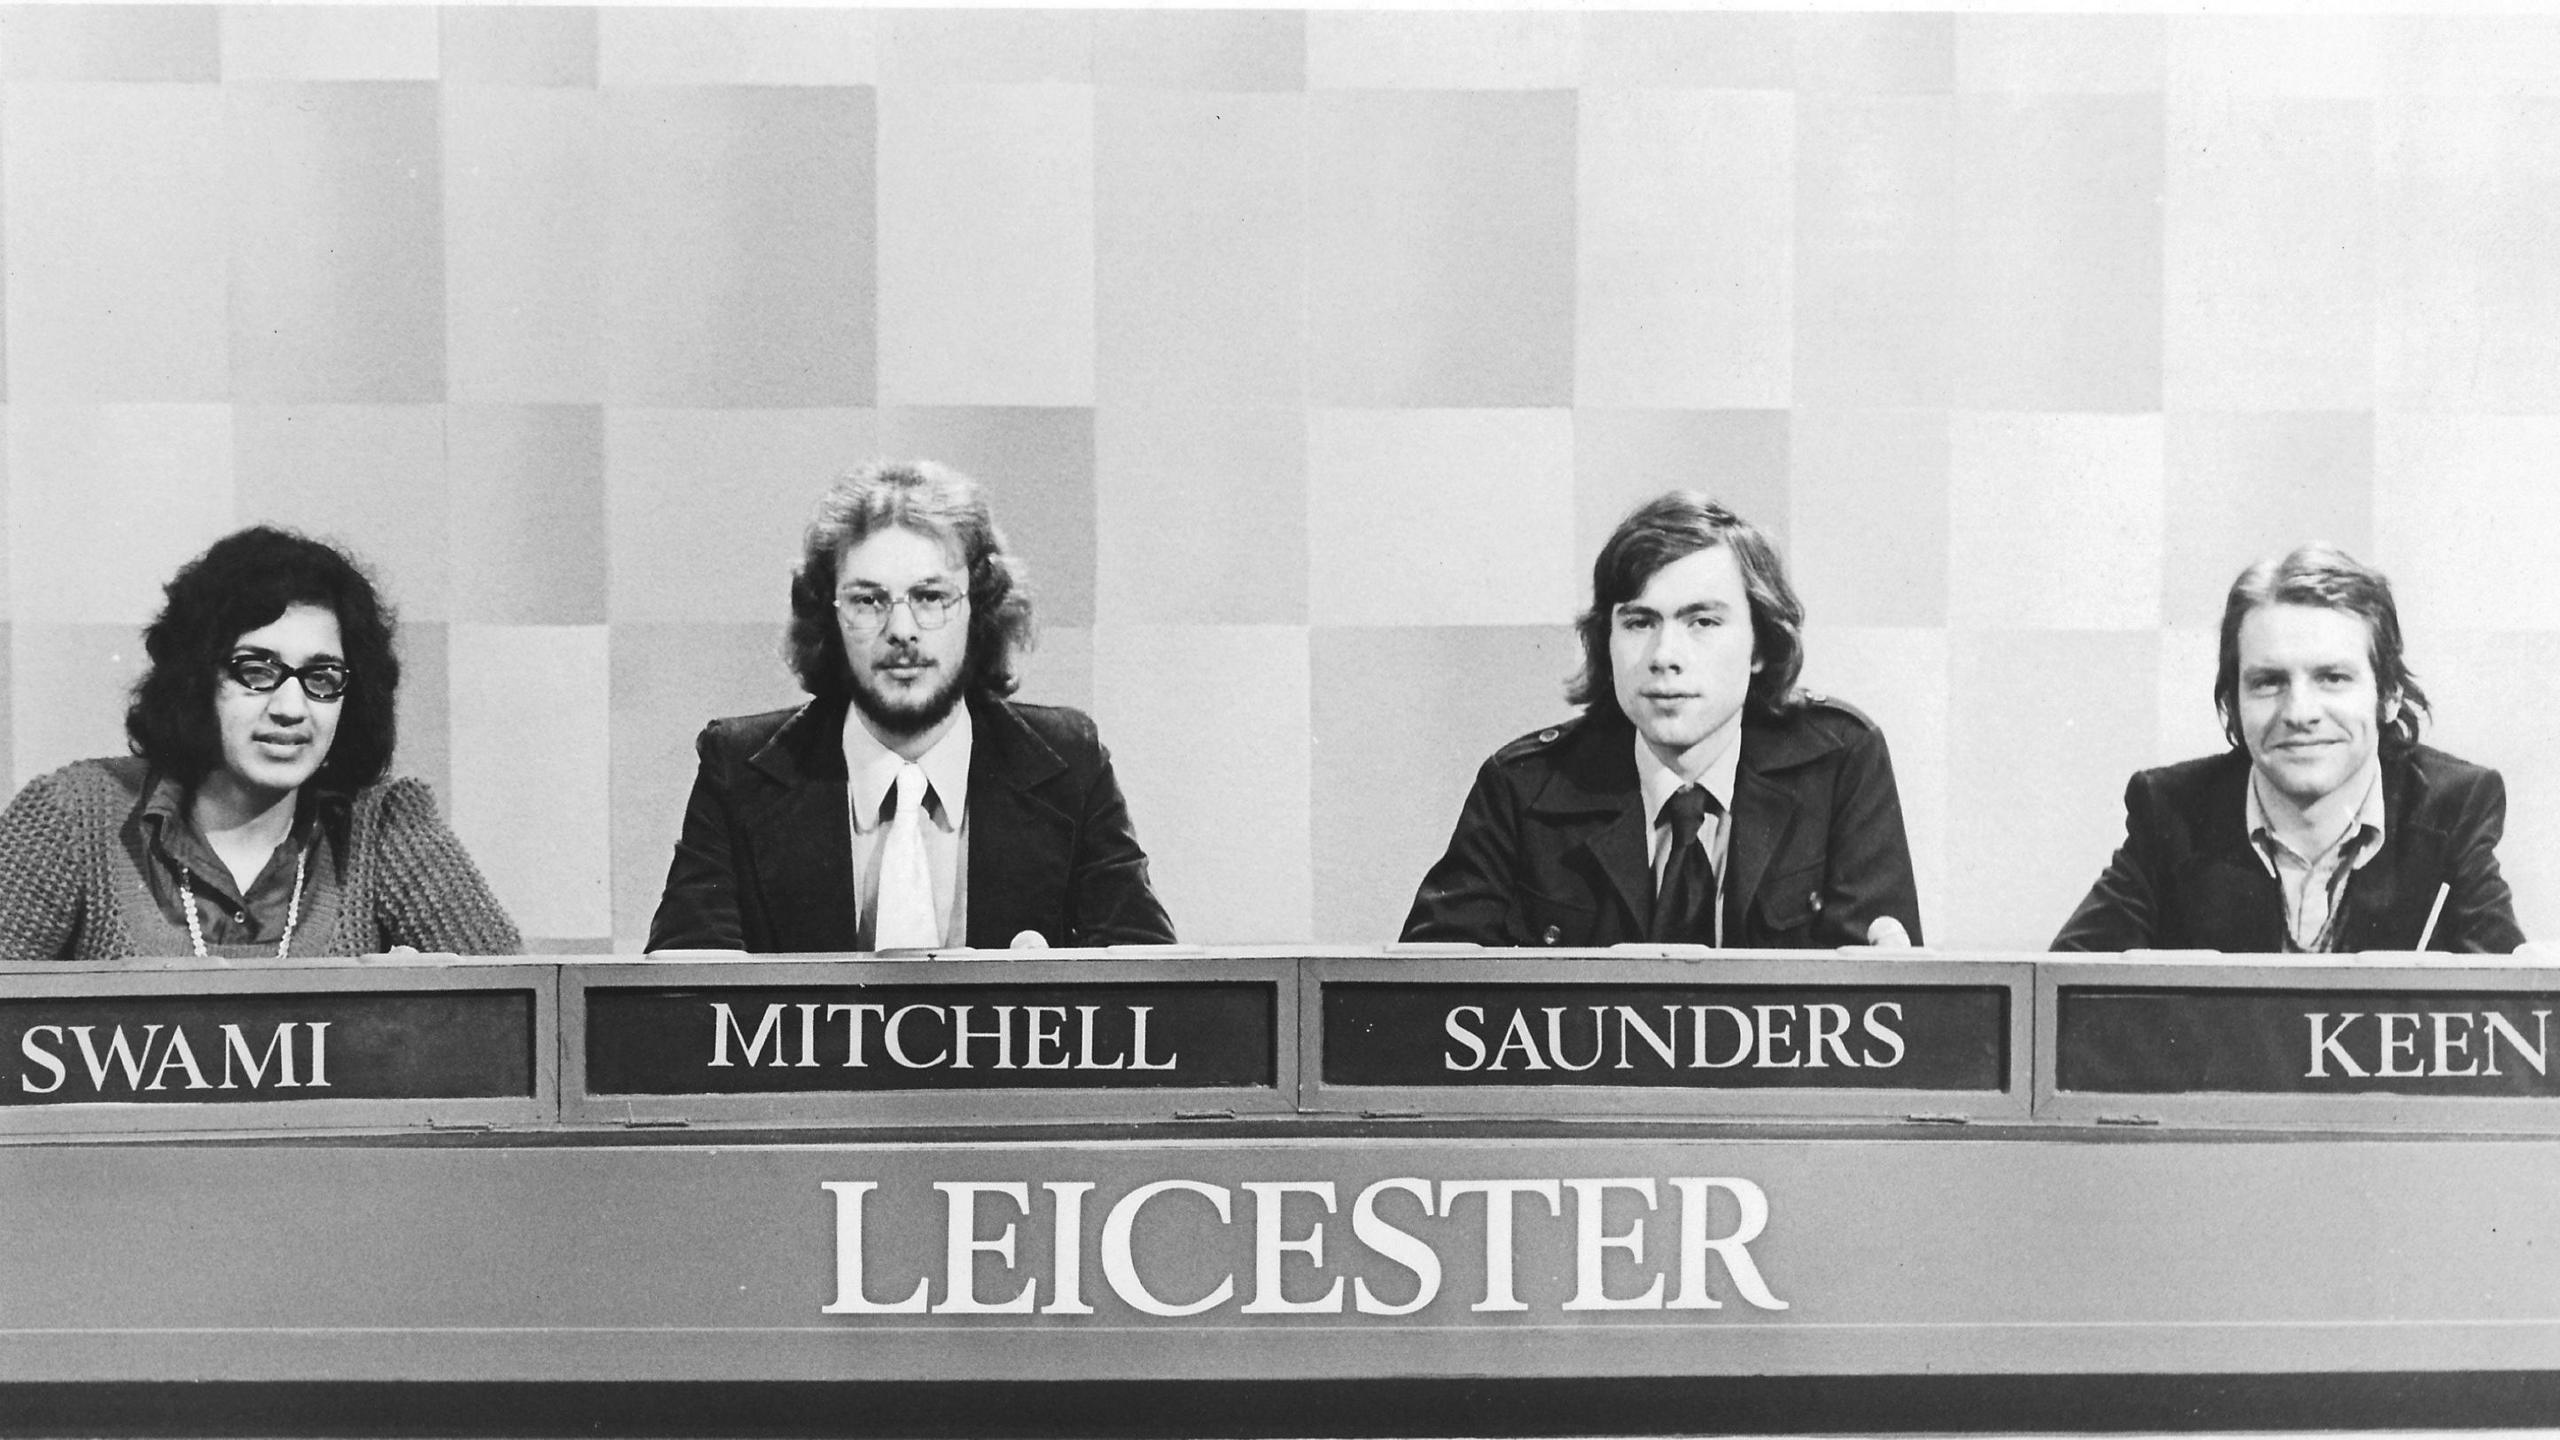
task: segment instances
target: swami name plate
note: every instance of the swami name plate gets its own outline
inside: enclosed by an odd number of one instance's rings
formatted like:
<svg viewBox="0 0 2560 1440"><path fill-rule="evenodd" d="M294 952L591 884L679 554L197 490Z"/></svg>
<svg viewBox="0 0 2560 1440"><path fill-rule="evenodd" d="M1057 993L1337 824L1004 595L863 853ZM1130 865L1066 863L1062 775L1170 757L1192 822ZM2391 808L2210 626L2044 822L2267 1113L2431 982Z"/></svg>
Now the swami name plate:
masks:
<svg viewBox="0 0 2560 1440"><path fill-rule="evenodd" d="M440 964L369 963L326 967L155 967L111 971L15 968L0 979L0 1130L59 1131L444 1124L520 1124L556 1116L552 971L548 967L447 962Z"/></svg>

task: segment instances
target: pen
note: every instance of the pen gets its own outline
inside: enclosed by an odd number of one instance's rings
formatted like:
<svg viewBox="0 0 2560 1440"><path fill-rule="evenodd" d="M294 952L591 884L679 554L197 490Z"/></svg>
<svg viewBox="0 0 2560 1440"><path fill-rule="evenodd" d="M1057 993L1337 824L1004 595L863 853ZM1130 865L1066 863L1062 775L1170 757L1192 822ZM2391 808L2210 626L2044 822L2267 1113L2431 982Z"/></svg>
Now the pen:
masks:
<svg viewBox="0 0 2560 1440"><path fill-rule="evenodd" d="M2420 937L2415 948L2419 951L2426 950L2450 891L2449 881L2440 884Z"/></svg>

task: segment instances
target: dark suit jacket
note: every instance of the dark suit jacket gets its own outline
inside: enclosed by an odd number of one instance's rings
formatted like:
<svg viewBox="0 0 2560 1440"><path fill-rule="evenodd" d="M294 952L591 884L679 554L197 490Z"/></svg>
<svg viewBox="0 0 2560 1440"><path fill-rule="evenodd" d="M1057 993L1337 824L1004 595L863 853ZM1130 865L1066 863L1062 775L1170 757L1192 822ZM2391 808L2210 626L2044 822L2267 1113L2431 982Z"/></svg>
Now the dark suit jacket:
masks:
<svg viewBox="0 0 2560 1440"><path fill-rule="evenodd" d="M2234 751L2135 774L2126 789L2127 839L2054 941L2055 951L2118 951L2143 948L2282 954L2286 936L2282 892L2246 835L2246 790L2252 766L2246 751ZM2415 949L2441 884L2452 886L2428 949L2507 954L2523 942L2493 850L2503 833L2505 798L2501 776L2426 746L2415 746L2383 752L2384 844L2347 883L2336 933L2340 951Z"/></svg>
<svg viewBox="0 0 2560 1440"><path fill-rule="evenodd" d="M696 744L701 763L647 948L743 949L761 953L850 952L857 946L857 902L852 875L848 784L840 734L849 707L842 700L709 723ZM1075 710L972 697L968 700L974 733L968 796L967 943L976 948L1005 948L1021 930L1038 931L1054 946L1171 942L1171 923L1149 887L1146 866L1106 752L1089 717Z"/></svg>
<svg viewBox="0 0 2560 1440"><path fill-rule="evenodd" d="M1648 836L1630 722L1606 706L1507 745L1482 765L1445 854L1425 876L1403 930L1408 941L1450 940L1513 946L1599 946L1646 939L1654 898ZM1863 943L1875 917L1894 915L1917 943L1922 937L1916 890L1889 754L1882 734L1864 715L1840 703L1811 697L1775 723L1747 717L1741 739L1724 881L1723 940L1731 948L1823 948Z"/></svg>

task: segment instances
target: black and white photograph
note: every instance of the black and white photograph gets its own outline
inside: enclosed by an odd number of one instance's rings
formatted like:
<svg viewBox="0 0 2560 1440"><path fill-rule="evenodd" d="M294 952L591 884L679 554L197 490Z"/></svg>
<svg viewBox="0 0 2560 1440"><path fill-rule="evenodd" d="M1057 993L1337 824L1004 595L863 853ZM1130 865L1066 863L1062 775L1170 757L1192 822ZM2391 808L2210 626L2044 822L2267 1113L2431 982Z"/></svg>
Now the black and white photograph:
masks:
<svg viewBox="0 0 2560 1440"><path fill-rule="evenodd" d="M466 4L0 4L0 1436L1458 1436L2560 1430L2560 157L2560 12L2171 10Z"/></svg>

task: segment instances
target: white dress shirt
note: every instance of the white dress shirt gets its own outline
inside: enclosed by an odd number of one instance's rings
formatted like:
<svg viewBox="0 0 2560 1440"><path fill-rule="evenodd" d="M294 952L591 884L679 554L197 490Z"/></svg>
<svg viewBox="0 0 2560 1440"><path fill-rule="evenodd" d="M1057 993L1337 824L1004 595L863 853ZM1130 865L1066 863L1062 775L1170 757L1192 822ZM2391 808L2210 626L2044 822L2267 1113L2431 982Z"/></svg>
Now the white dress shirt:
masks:
<svg viewBox="0 0 2560 1440"><path fill-rule="evenodd" d="M966 840L968 779L974 736L966 705L956 708L951 728L916 761L931 785L924 835L943 945L965 943L967 932ZM873 735L856 710L847 711L842 742L848 773L853 866L861 948L874 949L884 831L880 812L905 761Z"/></svg>

